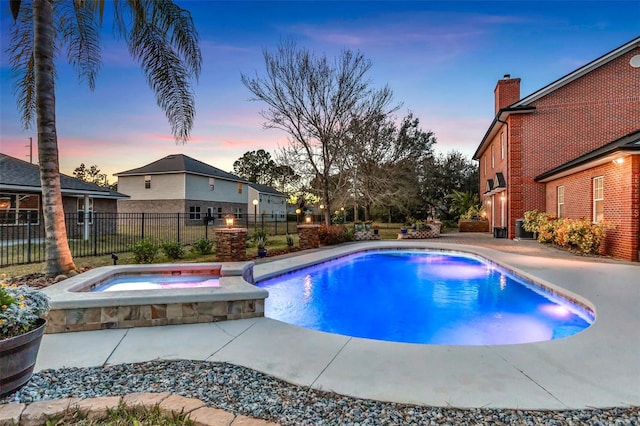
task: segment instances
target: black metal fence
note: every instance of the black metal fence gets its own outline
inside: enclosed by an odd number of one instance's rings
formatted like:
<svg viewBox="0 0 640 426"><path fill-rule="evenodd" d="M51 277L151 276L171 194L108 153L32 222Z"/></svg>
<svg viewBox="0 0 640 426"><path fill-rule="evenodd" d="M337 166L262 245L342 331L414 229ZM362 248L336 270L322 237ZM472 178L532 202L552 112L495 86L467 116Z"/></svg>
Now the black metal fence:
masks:
<svg viewBox="0 0 640 426"><path fill-rule="evenodd" d="M176 241L188 246L201 239L213 240L215 228L225 226L224 218L216 217L200 217L187 213L93 213L86 218L81 214L72 213L65 214L66 232L73 257L86 257L106 255L115 252L128 252L130 245L142 239L149 238L163 242ZM41 217L29 218L28 215L0 225L0 267L21 264L43 262L45 258L45 232ZM242 214L234 216L234 226L247 227L249 235L256 230L261 230L270 235L296 234L299 217L295 215Z"/></svg>

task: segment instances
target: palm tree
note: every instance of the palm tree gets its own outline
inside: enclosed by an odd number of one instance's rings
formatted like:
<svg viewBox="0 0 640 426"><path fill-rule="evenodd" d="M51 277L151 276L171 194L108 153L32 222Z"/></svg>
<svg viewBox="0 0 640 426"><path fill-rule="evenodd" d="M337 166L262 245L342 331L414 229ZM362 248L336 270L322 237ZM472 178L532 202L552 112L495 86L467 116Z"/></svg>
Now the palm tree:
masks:
<svg viewBox="0 0 640 426"><path fill-rule="evenodd" d="M92 90L95 86L95 80L101 64L100 49L100 31L106 0L9 0L15 22L9 51L12 68L18 77L14 87L25 128L30 128L35 114L37 127L38 157L41 177L43 218L45 229L46 262L44 272L49 277L76 269L67 240L61 192L55 109L55 54L66 46L68 60L74 67L80 79L86 81ZM201 55L198 45L198 36L189 12L179 7L170 0L113 0L115 34L126 40L131 55L140 62L149 84L156 94L156 101L165 112L177 142L187 142L195 114L195 102L189 79L200 75Z"/></svg>

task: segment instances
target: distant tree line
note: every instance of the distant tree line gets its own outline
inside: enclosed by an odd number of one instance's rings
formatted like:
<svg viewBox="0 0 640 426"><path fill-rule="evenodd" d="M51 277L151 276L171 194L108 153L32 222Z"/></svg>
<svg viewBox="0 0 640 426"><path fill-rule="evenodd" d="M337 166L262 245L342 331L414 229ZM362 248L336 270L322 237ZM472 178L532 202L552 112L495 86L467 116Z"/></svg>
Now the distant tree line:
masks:
<svg viewBox="0 0 640 426"><path fill-rule="evenodd" d="M432 131L421 129L419 119L410 112L399 120L396 114L401 106L394 103L392 91L386 86L376 90L366 75L372 65L361 53L345 50L331 62L324 54L320 56L289 41L281 44L275 52L264 50L265 74L253 77L243 74L241 78L256 100L267 104L261 114L265 120L264 127L284 130L289 136L289 143L277 153L275 160L263 150L248 152L233 165L235 173L253 182L268 184L290 194L299 206L322 208L326 224L331 223L331 216L337 212L349 212L351 220L379 220L404 221L411 217L424 218L434 216L444 219L456 219L460 214L456 204L460 197L447 197L455 191L474 194L478 192L478 166L457 151L435 156L434 145L438 142Z"/></svg>

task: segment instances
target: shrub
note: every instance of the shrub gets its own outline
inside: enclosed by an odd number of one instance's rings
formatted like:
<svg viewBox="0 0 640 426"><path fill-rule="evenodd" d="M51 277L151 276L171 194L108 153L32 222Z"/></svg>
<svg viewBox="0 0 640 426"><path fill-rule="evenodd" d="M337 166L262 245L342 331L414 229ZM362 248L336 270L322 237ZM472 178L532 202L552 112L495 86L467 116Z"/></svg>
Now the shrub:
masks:
<svg viewBox="0 0 640 426"><path fill-rule="evenodd" d="M254 241L257 246L258 249L265 249L268 244L268 240L266 236L262 236L255 238L255 240Z"/></svg>
<svg viewBox="0 0 640 426"><path fill-rule="evenodd" d="M45 293L25 285L17 286L13 286L5 284L0 284L0 340L18 336L36 328L36 324L39 318L46 314L49 309L49 298Z"/></svg>
<svg viewBox="0 0 640 426"><path fill-rule="evenodd" d="M128 246L129 251L133 252L134 256L134 263L153 263L157 256L160 250L160 248L156 241L149 239L142 239L133 244Z"/></svg>
<svg viewBox="0 0 640 426"><path fill-rule="evenodd" d="M203 255L212 254L214 241L205 238L201 238L194 243L191 248L191 251L196 254Z"/></svg>
<svg viewBox="0 0 640 426"><path fill-rule="evenodd" d="M261 230L255 230L251 235L251 241L255 244L257 245L258 241L262 239L266 239L267 237L267 235L265 231Z"/></svg>
<svg viewBox="0 0 640 426"><path fill-rule="evenodd" d="M181 242L172 240L167 242L163 243L161 247L165 255L169 258L174 260L183 258L185 254L185 250Z"/></svg>
<svg viewBox="0 0 640 426"><path fill-rule="evenodd" d="M552 215L534 210L525 213L524 229L530 232L538 232L538 241L542 243L553 243L559 246L587 254L597 254L608 230L613 227L606 223L593 223L585 218L579 219L558 218Z"/></svg>
<svg viewBox="0 0 640 426"><path fill-rule="evenodd" d="M542 243L551 243L555 242L555 238L557 219L555 216L544 213L538 216L538 226L537 230L538 234L538 241Z"/></svg>
<svg viewBox="0 0 640 426"><path fill-rule="evenodd" d="M606 231L612 227L605 223L592 223L588 220L583 218L578 220L563 220L561 229L556 233L562 237L558 239L558 244L578 251L587 254L594 254L598 253L601 243L606 235Z"/></svg>
<svg viewBox="0 0 640 426"><path fill-rule="evenodd" d="M294 240L292 235L288 234L286 236L286 243L289 248L293 247L294 245Z"/></svg>
<svg viewBox="0 0 640 426"><path fill-rule="evenodd" d="M318 232L320 243L324 245L334 245L349 241L351 241L351 239L347 229L345 226L337 225L328 226L324 225L319 227Z"/></svg>
<svg viewBox="0 0 640 426"><path fill-rule="evenodd" d="M525 231L530 232L537 233L540 225L540 221L543 216L547 216L546 213L540 213L536 208L535 210L524 212L524 218L523 227Z"/></svg>

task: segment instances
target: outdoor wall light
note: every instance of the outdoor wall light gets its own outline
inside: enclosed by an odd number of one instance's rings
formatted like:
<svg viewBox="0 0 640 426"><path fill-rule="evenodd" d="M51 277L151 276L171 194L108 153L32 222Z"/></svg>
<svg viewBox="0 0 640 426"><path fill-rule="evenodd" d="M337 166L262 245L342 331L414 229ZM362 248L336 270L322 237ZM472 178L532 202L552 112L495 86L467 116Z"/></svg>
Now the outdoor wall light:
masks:
<svg viewBox="0 0 640 426"><path fill-rule="evenodd" d="M312 216L310 215L306 215L305 218L305 223L309 224L312 223Z"/></svg>
<svg viewBox="0 0 640 426"><path fill-rule="evenodd" d="M225 223L228 228L232 228L234 225L234 216L232 215L229 215L225 216Z"/></svg>
<svg viewBox="0 0 640 426"><path fill-rule="evenodd" d="M614 160L613 161L614 164L622 164L624 162L624 158L620 157L622 158L618 158Z"/></svg>

